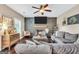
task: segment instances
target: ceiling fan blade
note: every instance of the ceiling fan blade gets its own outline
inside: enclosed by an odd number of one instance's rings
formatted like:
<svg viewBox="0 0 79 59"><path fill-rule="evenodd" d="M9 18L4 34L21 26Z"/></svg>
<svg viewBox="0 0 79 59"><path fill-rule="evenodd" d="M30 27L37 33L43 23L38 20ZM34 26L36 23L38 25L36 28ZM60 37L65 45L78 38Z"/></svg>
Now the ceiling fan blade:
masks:
<svg viewBox="0 0 79 59"><path fill-rule="evenodd" d="M40 11L37 11L32 14L34 14Z"/></svg>
<svg viewBox="0 0 79 59"><path fill-rule="evenodd" d="M32 6L32 8L39 9L40 9L40 8Z"/></svg>
<svg viewBox="0 0 79 59"><path fill-rule="evenodd" d="M46 10L44 11L52 12L52 10Z"/></svg>
<svg viewBox="0 0 79 59"><path fill-rule="evenodd" d="M43 5L40 5L40 9L42 9Z"/></svg>
<svg viewBox="0 0 79 59"><path fill-rule="evenodd" d="M43 8L45 8L49 5L47 4L43 6L45 7Z"/></svg>

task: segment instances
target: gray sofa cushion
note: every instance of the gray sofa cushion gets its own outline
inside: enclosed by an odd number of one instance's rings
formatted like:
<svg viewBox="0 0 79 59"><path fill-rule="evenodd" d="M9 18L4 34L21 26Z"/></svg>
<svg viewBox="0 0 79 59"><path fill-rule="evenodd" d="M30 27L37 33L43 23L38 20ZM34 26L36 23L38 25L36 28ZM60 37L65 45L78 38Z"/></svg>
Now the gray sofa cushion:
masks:
<svg viewBox="0 0 79 59"><path fill-rule="evenodd" d="M50 38L56 41L61 41L63 43L72 43L76 42L78 38L78 34L72 34L65 32L59 31L55 31L57 32L53 34L53 38ZM59 40L57 40L58 37Z"/></svg>
<svg viewBox="0 0 79 59"><path fill-rule="evenodd" d="M58 44L65 44L63 42L64 38L55 38L55 42Z"/></svg>
<svg viewBox="0 0 79 59"><path fill-rule="evenodd" d="M73 43L77 40L78 36L79 35L75 34L65 33L65 40L62 41L68 43L66 42L70 43Z"/></svg>
<svg viewBox="0 0 79 59"><path fill-rule="evenodd" d="M56 37L63 38L64 36L64 32L60 31L56 31L55 35Z"/></svg>
<svg viewBox="0 0 79 59"><path fill-rule="evenodd" d="M78 38L76 42L73 43L75 44L79 44L79 35L78 33Z"/></svg>
<svg viewBox="0 0 79 59"><path fill-rule="evenodd" d="M30 45L26 44L17 44L14 49L16 50L14 51L18 54L51 54L52 52L52 50L49 45L42 44L40 45L32 45L28 44Z"/></svg>

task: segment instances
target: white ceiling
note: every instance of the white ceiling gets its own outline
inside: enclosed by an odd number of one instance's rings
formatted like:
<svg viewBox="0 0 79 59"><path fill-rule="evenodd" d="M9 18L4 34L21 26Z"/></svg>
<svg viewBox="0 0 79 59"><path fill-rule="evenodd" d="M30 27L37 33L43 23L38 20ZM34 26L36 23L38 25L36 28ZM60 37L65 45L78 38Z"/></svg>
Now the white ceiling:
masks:
<svg viewBox="0 0 79 59"><path fill-rule="evenodd" d="M7 4L7 6L11 8L20 14L24 16L28 17L41 16L41 14L39 12L35 14L32 13L35 12L37 10L31 7L33 6L38 7L41 5L39 4ZM63 13L67 11L76 5L74 4L49 4L48 8L52 10L52 12L46 12L45 11L44 16L53 17L57 17Z"/></svg>

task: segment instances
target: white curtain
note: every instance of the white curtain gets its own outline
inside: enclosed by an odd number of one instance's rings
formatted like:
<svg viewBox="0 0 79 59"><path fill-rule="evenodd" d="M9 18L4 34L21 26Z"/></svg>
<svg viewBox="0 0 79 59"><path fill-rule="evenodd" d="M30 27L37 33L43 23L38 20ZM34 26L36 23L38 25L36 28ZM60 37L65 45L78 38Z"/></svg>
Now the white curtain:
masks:
<svg viewBox="0 0 79 59"><path fill-rule="evenodd" d="M19 33L20 33L20 38L21 36L21 21L19 20L20 19L14 18L14 27L16 28L16 32Z"/></svg>

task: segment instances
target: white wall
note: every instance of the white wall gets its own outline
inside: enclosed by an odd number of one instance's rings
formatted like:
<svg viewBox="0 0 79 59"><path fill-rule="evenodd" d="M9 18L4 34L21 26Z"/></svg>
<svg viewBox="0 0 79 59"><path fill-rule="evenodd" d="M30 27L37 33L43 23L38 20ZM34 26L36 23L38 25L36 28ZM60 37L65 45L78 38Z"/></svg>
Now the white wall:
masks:
<svg viewBox="0 0 79 59"><path fill-rule="evenodd" d="M65 19L67 22L67 18L74 15L79 14L79 5L78 5L74 7L61 15L57 18L57 24L60 31L62 31L69 32L74 34L79 33L79 24L67 25L62 25L62 23ZM62 12L62 11L61 10L61 12Z"/></svg>
<svg viewBox="0 0 79 59"><path fill-rule="evenodd" d="M16 18L22 22L21 25L21 33L23 33L24 29L24 17L18 13L7 6L3 4L0 4L0 13L1 15L13 18Z"/></svg>

